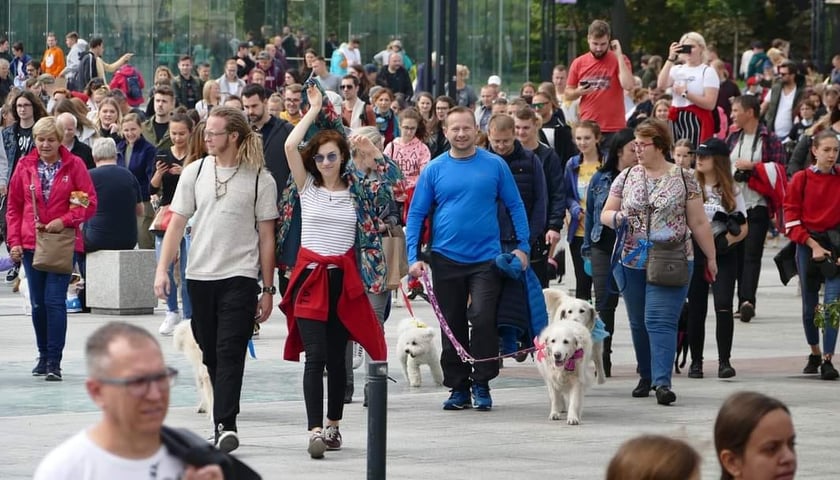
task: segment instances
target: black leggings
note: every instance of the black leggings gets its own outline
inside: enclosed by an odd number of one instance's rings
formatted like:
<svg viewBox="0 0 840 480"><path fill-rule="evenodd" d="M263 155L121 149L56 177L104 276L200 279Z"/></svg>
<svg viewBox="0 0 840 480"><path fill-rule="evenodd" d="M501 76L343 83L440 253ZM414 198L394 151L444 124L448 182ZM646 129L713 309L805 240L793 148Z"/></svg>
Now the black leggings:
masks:
<svg viewBox="0 0 840 480"><path fill-rule="evenodd" d="M581 249L583 242L583 237L574 236L569 245L570 253L572 258L576 282L575 293L577 299L591 300L592 281L592 277L587 274L584 270L584 263L581 254Z"/></svg>
<svg viewBox="0 0 840 480"><path fill-rule="evenodd" d="M718 273L715 281L711 286L714 302L716 321L716 338L718 349L718 357L721 362L730 360L734 332L733 309L733 303L737 273L737 256L736 249L732 248L728 252L717 254ZM709 283L705 280L706 258L696 243L694 243L694 268L688 294L688 338L692 362L702 362L705 339L705 324L708 306Z"/></svg>
<svg viewBox="0 0 840 480"><path fill-rule="evenodd" d="M304 396L309 430L318 427L323 427L323 399L324 395L323 374L325 367L327 371L328 396L327 401L327 419L334 421L341 420L343 414L346 372L345 371L345 350L349 337L349 333L337 315L337 305L343 282L343 272L338 269L329 269L329 312L327 322L297 317L296 321L305 352L305 361L303 381ZM300 285L309 273L305 272L297 284ZM294 295L297 296L300 287L296 287Z"/></svg>

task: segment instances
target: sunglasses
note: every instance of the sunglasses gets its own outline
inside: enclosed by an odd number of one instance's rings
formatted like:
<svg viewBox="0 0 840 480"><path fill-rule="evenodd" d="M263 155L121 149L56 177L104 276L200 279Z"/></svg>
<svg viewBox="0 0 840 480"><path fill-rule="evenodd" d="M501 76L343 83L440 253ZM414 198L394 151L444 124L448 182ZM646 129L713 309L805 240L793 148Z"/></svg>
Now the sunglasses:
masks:
<svg viewBox="0 0 840 480"><path fill-rule="evenodd" d="M353 89L354 87L354 85L341 85L340 88L342 90L346 90Z"/></svg>
<svg viewBox="0 0 840 480"><path fill-rule="evenodd" d="M321 154L317 154L312 157L316 163L322 163L326 161L330 163L336 162L339 158L337 152L331 152L325 156Z"/></svg>
<svg viewBox="0 0 840 480"><path fill-rule="evenodd" d="M126 378L101 378L97 380L104 384L125 388L131 396L141 398L147 395L150 387L154 383L160 392L168 392L176 379L178 372L175 368L167 367L165 371L160 373L150 375Z"/></svg>
<svg viewBox="0 0 840 480"><path fill-rule="evenodd" d="M548 103L542 102L544 103L532 103L531 106L533 109L538 110L543 108Z"/></svg>

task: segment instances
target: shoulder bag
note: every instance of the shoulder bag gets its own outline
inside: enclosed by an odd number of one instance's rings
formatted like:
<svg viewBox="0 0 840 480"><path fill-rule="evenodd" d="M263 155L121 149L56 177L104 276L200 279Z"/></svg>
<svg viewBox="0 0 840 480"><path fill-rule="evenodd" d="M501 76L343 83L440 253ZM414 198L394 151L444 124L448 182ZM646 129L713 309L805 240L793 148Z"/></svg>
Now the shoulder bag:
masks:
<svg viewBox="0 0 840 480"><path fill-rule="evenodd" d="M74 252L76 233L74 228L65 228L62 232L54 233L38 230L39 217L34 183L31 183L30 188L33 207L36 238L36 243L32 266L37 270L45 272L60 274L72 274L73 268Z"/></svg>
<svg viewBox="0 0 840 480"><path fill-rule="evenodd" d="M685 240L679 241L650 241L650 219L652 208L650 201L648 189L645 176L645 190L647 203L646 232L648 244L651 245L648 255L646 270L647 284L668 287L683 287L690 283L688 261L685 252ZM687 185L684 174L680 167L680 172L685 188L685 201L687 205L688 196Z"/></svg>

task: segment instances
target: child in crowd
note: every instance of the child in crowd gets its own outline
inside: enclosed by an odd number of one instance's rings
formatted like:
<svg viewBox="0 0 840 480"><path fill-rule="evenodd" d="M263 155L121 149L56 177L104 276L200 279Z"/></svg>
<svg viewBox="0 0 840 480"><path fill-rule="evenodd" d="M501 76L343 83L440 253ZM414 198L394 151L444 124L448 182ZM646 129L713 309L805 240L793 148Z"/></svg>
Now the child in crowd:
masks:
<svg viewBox="0 0 840 480"><path fill-rule="evenodd" d="M695 166L695 156L693 152L695 148L691 141L688 139L681 139L674 143L673 154L673 158L675 163L684 169L693 170Z"/></svg>

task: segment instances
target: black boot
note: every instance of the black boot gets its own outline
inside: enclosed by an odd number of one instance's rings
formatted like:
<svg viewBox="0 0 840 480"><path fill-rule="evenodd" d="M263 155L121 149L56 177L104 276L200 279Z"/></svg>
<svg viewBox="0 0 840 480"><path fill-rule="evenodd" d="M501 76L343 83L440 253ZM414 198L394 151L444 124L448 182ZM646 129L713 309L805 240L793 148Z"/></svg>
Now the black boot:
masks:
<svg viewBox="0 0 840 480"><path fill-rule="evenodd" d="M636 388L631 393L632 397L638 398L642 398L650 396L651 386L651 379L640 379L638 384Z"/></svg>
<svg viewBox="0 0 840 480"><path fill-rule="evenodd" d="M803 374L815 374L819 373L819 369L822 363L822 359L820 355L809 354L807 363L803 370Z"/></svg>
<svg viewBox="0 0 840 480"><path fill-rule="evenodd" d="M702 361L692 360L691 364L689 368L688 377L691 378L700 379L704 378L703 369L703 365Z"/></svg>

